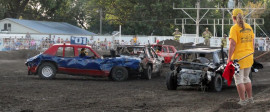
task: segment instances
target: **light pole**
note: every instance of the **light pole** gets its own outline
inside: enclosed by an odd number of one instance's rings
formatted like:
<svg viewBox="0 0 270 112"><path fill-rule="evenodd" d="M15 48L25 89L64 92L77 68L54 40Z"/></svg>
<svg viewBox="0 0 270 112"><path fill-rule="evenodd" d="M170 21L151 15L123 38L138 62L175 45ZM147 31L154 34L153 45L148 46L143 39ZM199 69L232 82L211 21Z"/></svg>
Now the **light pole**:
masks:
<svg viewBox="0 0 270 112"><path fill-rule="evenodd" d="M102 15L102 9L101 7L99 11L100 13L100 35L102 35L102 18L103 20Z"/></svg>

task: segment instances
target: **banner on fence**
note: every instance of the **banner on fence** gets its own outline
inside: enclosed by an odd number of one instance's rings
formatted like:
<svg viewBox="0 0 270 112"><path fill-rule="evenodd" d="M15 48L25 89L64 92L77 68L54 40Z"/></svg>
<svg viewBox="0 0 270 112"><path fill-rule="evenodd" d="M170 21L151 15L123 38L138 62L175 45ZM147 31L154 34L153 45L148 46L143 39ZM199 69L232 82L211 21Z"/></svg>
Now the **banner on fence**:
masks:
<svg viewBox="0 0 270 112"><path fill-rule="evenodd" d="M70 40L71 45L72 44L83 45L87 45L87 37L74 37L72 36Z"/></svg>

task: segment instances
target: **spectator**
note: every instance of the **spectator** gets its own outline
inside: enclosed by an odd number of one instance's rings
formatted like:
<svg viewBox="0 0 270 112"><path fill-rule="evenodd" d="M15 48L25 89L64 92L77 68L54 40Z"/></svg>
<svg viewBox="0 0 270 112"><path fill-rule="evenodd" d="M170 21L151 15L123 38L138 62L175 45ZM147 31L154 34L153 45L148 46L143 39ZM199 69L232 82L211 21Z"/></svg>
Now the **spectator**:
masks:
<svg viewBox="0 0 270 112"><path fill-rule="evenodd" d="M133 38L133 42L135 43L132 44L136 45L137 43L137 38L136 34Z"/></svg>
<svg viewBox="0 0 270 112"><path fill-rule="evenodd" d="M66 37L65 43L70 43L69 39L67 38Z"/></svg>
<svg viewBox="0 0 270 112"><path fill-rule="evenodd" d="M111 41L109 41L108 44L108 49L111 49Z"/></svg>
<svg viewBox="0 0 270 112"><path fill-rule="evenodd" d="M270 38L268 37L266 37L266 45L267 43L266 51L269 51L270 49Z"/></svg>
<svg viewBox="0 0 270 112"><path fill-rule="evenodd" d="M64 43L64 39L62 37L60 43Z"/></svg>
<svg viewBox="0 0 270 112"><path fill-rule="evenodd" d="M120 44L123 45L125 45L125 43L123 39Z"/></svg>
<svg viewBox="0 0 270 112"><path fill-rule="evenodd" d="M159 38L158 40L155 36L156 42L157 45L159 42Z"/></svg>
<svg viewBox="0 0 270 112"><path fill-rule="evenodd" d="M57 42L58 43L60 43L61 40L60 37L58 37Z"/></svg>
<svg viewBox="0 0 270 112"><path fill-rule="evenodd" d="M101 47L100 46L100 41L98 37L97 44L97 48Z"/></svg>
<svg viewBox="0 0 270 112"><path fill-rule="evenodd" d="M260 51L264 51L265 42L263 38L261 37L258 41L259 52Z"/></svg>
<svg viewBox="0 0 270 112"><path fill-rule="evenodd" d="M134 45L134 42L132 38L130 41L130 45Z"/></svg>

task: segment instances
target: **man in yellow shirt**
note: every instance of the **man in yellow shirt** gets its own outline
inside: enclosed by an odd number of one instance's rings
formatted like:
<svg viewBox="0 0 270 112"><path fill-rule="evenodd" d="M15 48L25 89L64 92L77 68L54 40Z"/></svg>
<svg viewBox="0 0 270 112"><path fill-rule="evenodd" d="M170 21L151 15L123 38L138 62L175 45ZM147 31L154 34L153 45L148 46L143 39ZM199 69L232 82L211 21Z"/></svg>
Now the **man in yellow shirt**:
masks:
<svg viewBox="0 0 270 112"><path fill-rule="evenodd" d="M180 29L176 28L174 33L172 35L174 36L174 40L179 42L180 38L182 35L181 31L180 33L179 30Z"/></svg>
<svg viewBox="0 0 270 112"><path fill-rule="evenodd" d="M229 41L230 39L229 54L227 62L228 63L233 60L242 58L243 57L254 52L254 35L252 27L248 24L244 22L243 17L244 19L243 11L240 9L234 9L233 12L232 18L234 23L237 23L231 27L230 32ZM239 75L234 75L234 77L237 89L240 99L241 100L237 103L241 105L245 105L248 103L254 103L252 95L252 85L249 76L250 71L253 64L253 55L251 55L243 59L238 62L240 66L240 71ZM245 98L245 93L247 93L247 98Z"/></svg>
<svg viewBox="0 0 270 112"><path fill-rule="evenodd" d="M136 45L137 45L137 38L136 34L133 38L133 44Z"/></svg>

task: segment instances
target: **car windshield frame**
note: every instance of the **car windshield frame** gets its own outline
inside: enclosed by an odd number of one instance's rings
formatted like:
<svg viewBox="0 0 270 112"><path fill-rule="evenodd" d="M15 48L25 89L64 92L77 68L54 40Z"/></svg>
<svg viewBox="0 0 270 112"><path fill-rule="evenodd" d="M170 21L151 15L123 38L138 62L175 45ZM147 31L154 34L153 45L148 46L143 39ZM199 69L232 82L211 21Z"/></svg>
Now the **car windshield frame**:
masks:
<svg viewBox="0 0 270 112"><path fill-rule="evenodd" d="M208 56L209 57L205 57L211 62L209 63L221 63L221 57L219 57L218 52L219 54L218 50L217 52L178 52L174 54L176 55L174 55L172 60L171 63L176 63L174 62L182 61L191 62L199 57L199 54L203 54L208 55ZM188 60L189 55L190 56L189 54L193 55L191 58L191 60ZM181 58L181 59L178 58L182 57ZM184 55L184 59L183 57ZM180 56L181 55L183 56ZM210 55L210 58L209 56Z"/></svg>

